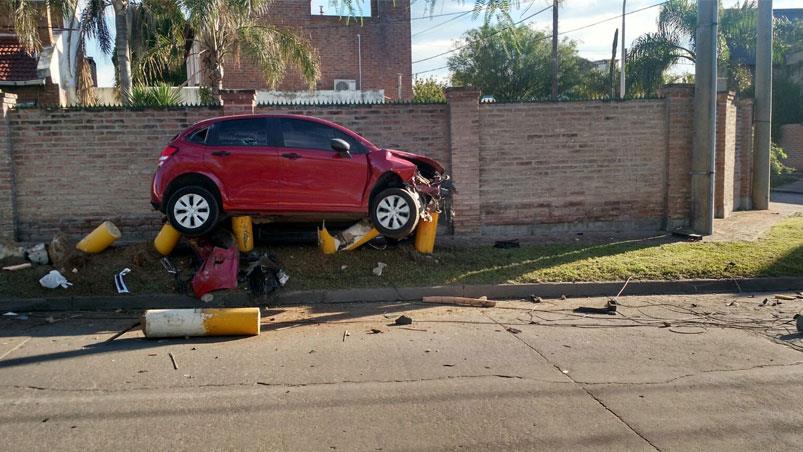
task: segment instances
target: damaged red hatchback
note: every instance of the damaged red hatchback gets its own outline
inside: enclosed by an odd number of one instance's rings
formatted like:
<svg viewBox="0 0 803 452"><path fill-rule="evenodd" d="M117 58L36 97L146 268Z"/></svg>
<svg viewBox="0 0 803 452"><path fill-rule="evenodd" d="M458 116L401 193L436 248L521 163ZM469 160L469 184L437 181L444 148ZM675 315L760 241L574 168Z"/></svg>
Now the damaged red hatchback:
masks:
<svg viewBox="0 0 803 452"><path fill-rule="evenodd" d="M401 151L381 149L351 130L322 119L296 115L247 115L215 118L197 123L176 136L162 152L152 186L152 205L167 215L172 226L186 235L195 236L207 233L227 215L249 215L277 220L307 221L361 219L367 217L382 234L391 238L402 238L410 234L426 212L439 209L450 190L449 178L440 164L432 159Z"/></svg>

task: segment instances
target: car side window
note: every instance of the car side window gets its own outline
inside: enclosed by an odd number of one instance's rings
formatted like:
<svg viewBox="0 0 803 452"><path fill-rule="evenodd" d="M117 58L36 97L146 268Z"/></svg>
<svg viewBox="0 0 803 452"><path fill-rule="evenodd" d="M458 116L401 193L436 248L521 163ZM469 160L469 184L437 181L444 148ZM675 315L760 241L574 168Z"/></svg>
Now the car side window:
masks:
<svg viewBox="0 0 803 452"><path fill-rule="evenodd" d="M365 153L363 146L355 139L339 130L326 125L311 121L285 118L281 120L281 136L283 147L291 148L321 150L322 151L335 152L331 147L331 140L335 138L343 139L351 145L351 152L355 154L361 154Z"/></svg>
<svg viewBox="0 0 803 452"><path fill-rule="evenodd" d="M205 128L195 132L189 137L188 141L193 142L191 143L205 144L207 139L209 129Z"/></svg>
<svg viewBox="0 0 803 452"><path fill-rule="evenodd" d="M268 129L266 123L263 118L252 118L248 119L243 119L227 120L216 123L212 128L206 142L211 145L216 146L268 146Z"/></svg>

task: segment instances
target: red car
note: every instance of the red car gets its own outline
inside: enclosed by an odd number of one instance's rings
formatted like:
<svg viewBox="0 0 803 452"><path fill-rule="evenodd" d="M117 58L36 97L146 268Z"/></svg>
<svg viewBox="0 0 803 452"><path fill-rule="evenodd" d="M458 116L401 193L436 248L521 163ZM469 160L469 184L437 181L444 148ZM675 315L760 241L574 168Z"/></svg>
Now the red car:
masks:
<svg viewBox="0 0 803 452"><path fill-rule="evenodd" d="M162 152L152 185L152 205L166 214L173 227L189 236L204 235L227 215L249 215L280 220L307 221L360 219L368 217L382 234L391 238L403 238L412 232L425 212L439 209L450 188L449 178L440 164L432 159L401 151L381 149L351 130L322 119L296 115L246 115L214 118L197 123L177 135Z"/></svg>

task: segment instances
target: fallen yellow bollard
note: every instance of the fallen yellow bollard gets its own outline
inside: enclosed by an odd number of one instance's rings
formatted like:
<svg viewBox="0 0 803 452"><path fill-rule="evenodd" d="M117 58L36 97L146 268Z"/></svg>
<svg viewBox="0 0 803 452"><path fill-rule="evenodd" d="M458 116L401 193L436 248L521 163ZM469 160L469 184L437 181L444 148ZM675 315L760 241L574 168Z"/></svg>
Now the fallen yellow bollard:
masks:
<svg viewBox="0 0 803 452"><path fill-rule="evenodd" d="M192 309L164 309L146 310L141 319L142 329L146 337L152 338L196 336L251 336L260 334L260 308L249 308Z"/></svg>
<svg viewBox="0 0 803 452"><path fill-rule="evenodd" d="M324 224L321 229L318 230L318 240L319 246L322 252L327 255L336 253L338 249L338 241L329 233Z"/></svg>
<svg viewBox="0 0 803 452"><path fill-rule="evenodd" d="M253 226L251 216L239 216L237 217L232 217L232 228L239 251L245 253L252 251L254 249Z"/></svg>
<svg viewBox="0 0 803 452"><path fill-rule="evenodd" d="M161 255L166 256L170 255L178 243L181 237L181 233L170 225L168 222L161 229L159 233L154 240L154 247Z"/></svg>
<svg viewBox="0 0 803 452"><path fill-rule="evenodd" d="M100 253L121 237L121 232L111 221L105 221L89 234L82 239L76 246L77 249L86 253L93 254Z"/></svg>
<svg viewBox="0 0 803 452"><path fill-rule="evenodd" d="M415 241L415 247L418 252L425 254L430 254L434 252L435 241L436 241L439 213L437 212L432 212L430 220L422 220L417 227Z"/></svg>

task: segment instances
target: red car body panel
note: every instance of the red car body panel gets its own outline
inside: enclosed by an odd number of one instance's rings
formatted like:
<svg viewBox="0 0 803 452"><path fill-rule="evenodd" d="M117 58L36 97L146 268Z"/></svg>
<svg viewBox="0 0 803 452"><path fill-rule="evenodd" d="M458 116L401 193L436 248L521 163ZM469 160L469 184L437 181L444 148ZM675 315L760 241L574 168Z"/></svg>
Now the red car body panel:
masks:
<svg viewBox="0 0 803 452"><path fill-rule="evenodd" d="M306 212L364 214L368 211L372 190L384 174L394 173L405 183L411 185L418 171L417 162L428 165L443 174L443 167L432 159L407 152L381 149L354 132L335 123L317 118L295 115L246 115L214 118L197 123L176 136L168 145L179 150L162 160L154 176L151 193L151 203L161 211L168 201L165 196L172 182L183 176L203 176L212 181L220 194L223 210L228 213L245 213L257 215L280 215ZM287 118L315 122L337 129L362 145L367 153L352 153L351 159L335 153L318 150L271 146L214 146L190 142L189 138L196 132L210 127L217 122L240 118Z"/></svg>

